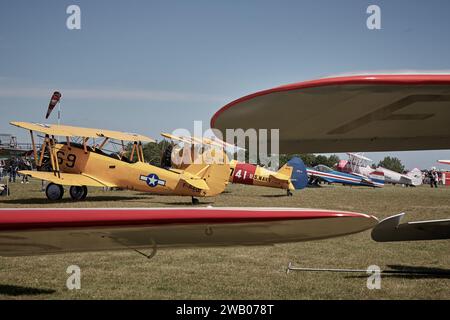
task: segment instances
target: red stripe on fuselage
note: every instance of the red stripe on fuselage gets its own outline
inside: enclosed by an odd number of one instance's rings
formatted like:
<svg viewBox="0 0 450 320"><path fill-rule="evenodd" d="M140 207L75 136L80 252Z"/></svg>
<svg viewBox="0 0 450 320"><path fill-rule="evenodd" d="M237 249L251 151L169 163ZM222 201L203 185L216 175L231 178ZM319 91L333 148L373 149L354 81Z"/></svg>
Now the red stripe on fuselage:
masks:
<svg viewBox="0 0 450 320"><path fill-rule="evenodd" d="M234 170L232 182L234 183L247 184L252 185L256 170L256 166L251 164L245 163L237 163Z"/></svg>

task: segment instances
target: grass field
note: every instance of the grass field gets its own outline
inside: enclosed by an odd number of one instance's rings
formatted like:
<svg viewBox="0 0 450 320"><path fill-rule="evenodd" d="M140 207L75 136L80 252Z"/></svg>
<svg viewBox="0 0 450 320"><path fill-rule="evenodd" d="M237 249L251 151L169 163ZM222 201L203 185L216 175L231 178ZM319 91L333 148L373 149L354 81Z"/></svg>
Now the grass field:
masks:
<svg viewBox="0 0 450 320"><path fill-rule="evenodd" d="M381 290L370 290L366 288L367 275L351 274L285 272L288 262L304 267L352 268L364 269L374 264L383 268L412 268L425 270L429 268L450 271L450 241L432 241L393 243L377 243L371 240L369 231L354 235L326 240L261 247L241 247L210 249L191 249L161 250L151 261L132 251L9 258L0 257L0 299L7 299L124 299L332 299L450 299L450 277L426 276L382 276ZM202 205L227 206L305 207L346 210L367 213L383 218L403 211L407 213L407 220L450 218L450 188L432 189L426 186L415 188L406 188L389 186L379 189L333 186L296 191L293 197L285 197L283 191L279 190L238 185L230 185L225 193L215 198L201 199ZM161 207L190 205L190 198L157 196L127 191L106 191L91 189L86 202L72 203L66 195L64 200L58 203L48 203L40 189L40 182L33 181L29 184L12 184L12 196L0 198L0 208L23 207ZM66 268L74 264L80 266L82 275L81 289L69 291L65 286L67 277Z"/></svg>

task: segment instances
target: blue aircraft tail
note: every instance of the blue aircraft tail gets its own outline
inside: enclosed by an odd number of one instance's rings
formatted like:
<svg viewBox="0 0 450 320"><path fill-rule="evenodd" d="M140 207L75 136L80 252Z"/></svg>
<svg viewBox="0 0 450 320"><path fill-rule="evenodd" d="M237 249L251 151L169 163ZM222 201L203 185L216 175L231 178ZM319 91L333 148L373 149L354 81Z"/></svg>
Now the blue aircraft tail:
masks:
<svg viewBox="0 0 450 320"><path fill-rule="evenodd" d="M295 188L296 189L302 189L306 187L308 183L308 177L306 167L302 160L298 157L294 157L288 161L287 164L292 167L293 167L293 169L291 177L291 181Z"/></svg>

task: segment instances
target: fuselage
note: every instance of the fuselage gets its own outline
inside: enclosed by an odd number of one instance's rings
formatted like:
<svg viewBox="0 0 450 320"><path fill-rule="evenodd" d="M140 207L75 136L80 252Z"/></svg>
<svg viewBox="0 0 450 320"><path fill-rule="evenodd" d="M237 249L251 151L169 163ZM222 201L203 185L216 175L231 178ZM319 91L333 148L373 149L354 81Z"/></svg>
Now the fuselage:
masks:
<svg viewBox="0 0 450 320"><path fill-rule="evenodd" d="M235 160L230 160L230 174L229 181L233 183L261 186L284 189L290 189L289 180L283 181L279 180L271 179L270 175L276 175L277 172L272 171L257 165L239 162Z"/></svg>
<svg viewBox="0 0 450 320"><path fill-rule="evenodd" d="M120 159L106 154L99 150L95 151L88 149L86 153L82 147L73 145L69 146L66 144L56 144L55 148L58 162L61 172L66 173L82 174L99 181L118 186L120 188L158 194L170 194L196 196L212 196L221 192L213 193L192 187L192 186L180 179L180 173L158 167L142 162L131 163L124 158Z"/></svg>
<svg viewBox="0 0 450 320"><path fill-rule="evenodd" d="M363 186L378 187L379 185L373 181L367 178L360 176L352 174L336 171L329 168L325 166L318 166L314 168L307 168L307 172L309 177L320 179L329 183L336 183L348 185L359 186Z"/></svg>

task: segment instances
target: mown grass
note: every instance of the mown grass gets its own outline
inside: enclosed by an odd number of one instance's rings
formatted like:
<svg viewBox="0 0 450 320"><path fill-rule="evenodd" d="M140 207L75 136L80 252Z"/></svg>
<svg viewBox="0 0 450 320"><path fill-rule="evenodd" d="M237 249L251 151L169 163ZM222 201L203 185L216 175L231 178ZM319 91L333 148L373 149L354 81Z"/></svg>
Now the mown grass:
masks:
<svg viewBox="0 0 450 320"><path fill-rule="evenodd" d="M153 259L149 260L132 251L72 254L30 257L0 258L0 299L234 299L450 299L450 277L424 276L382 276L381 290L368 290L366 286L367 275L308 272L285 272L287 264L291 261L297 266L364 269L374 264L383 268L433 268L450 272L450 241L431 241L392 243L377 243L371 240L369 231L354 235L326 240L261 247L237 247L229 248L160 250ZM389 186L379 189L333 186L297 191L293 197L285 197L282 190L235 185L230 185L225 193L215 198L201 199L202 205L225 206L306 207L346 210L369 213L381 218L404 211L408 220L450 218L450 188L432 189L426 186L415 188L406 188ZM27 185L16 183L11 186L12 195L7 198L0 198L0 207L164 207L190 205L190 198L152 195L127 191L115 191L105 192L99 189L91 189L87 201L74 203L65 196L64 202L48 203L36 180ZM68 290L65 285L67 277L66 268L74 264L80 266L82 274L81 290Z"/></svg>

